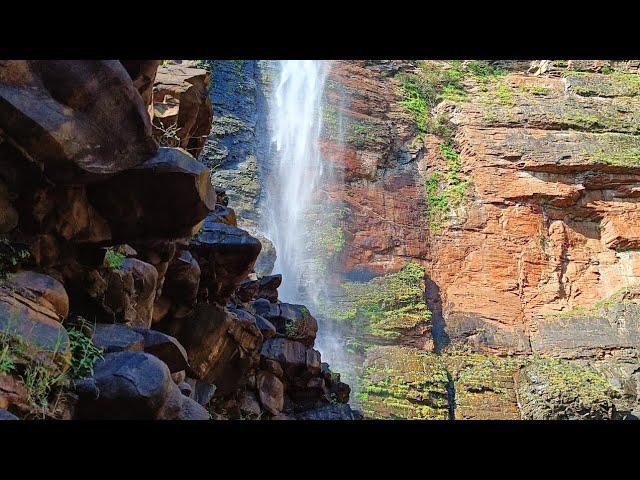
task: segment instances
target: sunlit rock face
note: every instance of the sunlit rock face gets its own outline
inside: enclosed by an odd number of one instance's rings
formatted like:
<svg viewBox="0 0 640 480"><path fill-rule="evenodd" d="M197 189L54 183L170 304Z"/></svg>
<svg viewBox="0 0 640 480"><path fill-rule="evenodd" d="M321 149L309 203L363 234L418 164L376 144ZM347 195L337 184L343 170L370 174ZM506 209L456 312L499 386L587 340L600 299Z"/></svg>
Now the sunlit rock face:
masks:
<svg viewBox="0 0 640 480"><path fill-rule="evenodd" d="M532 353L531 339L540 317L595 302L638 280L639 268L635 222L640 169L637 119L640 114L638 78L634 63L582 62L537 62L531 70L520 62L503 62L495 72L474 72L448 62L355 62L336 62L329 74L327 100L337 120L343 122L341 137L328 135L322 151L342 166L345 181L333 190L347 210L344 228L347 232L342 264L345 274L355 279L396 271L411 258L425 265L431 287L430 309L441 310L448 340L462 339L493 352ZM442 117L450 133L444 135L436 128L418 128L403 84L406 73L429 82L429 69L461 72L456 88L461 92L441 91L429 118ZM446 201L446 180L440 180L435 192L428 192L430 179L451 175L453 162L461 187L460 199L440 211L436 201Z"/></svg>

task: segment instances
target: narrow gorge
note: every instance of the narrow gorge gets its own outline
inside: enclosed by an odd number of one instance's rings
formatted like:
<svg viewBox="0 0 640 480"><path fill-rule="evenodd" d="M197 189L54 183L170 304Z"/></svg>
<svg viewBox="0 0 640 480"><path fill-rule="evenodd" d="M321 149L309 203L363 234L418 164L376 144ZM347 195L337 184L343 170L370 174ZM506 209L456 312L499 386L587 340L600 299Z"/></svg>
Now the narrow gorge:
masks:
<svg viewBox="0 0 640 480"><path fill-rule="evenodd" d="M0 60L0 419L205 419L343 420L376 419L465 420L637 419L640 414L640 231L636 225L640 187L640 61L580 60L347 60L223 60L105 61Z"/></svg>

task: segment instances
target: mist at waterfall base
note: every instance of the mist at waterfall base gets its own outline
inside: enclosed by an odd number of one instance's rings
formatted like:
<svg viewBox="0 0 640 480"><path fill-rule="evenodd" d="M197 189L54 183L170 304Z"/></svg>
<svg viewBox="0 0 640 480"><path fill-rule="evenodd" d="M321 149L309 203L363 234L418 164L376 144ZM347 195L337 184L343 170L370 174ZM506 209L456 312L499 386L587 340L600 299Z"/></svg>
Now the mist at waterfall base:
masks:
<svg viewBox="0 0 640 480"><path fill-rule="evenodd" d="M269 120L272 144L272 153L263 192L261 232L274 243L276 258L273 272L282 274L282 283L279 289L280 301L306 305L320 324L315 346L321 353L323 361L329 363L333 370L341 372L343 381L354 382L344 350L344 341L336 331L335 325L326 315L331 299L327 288L334 274L330 260L322 247L322 235L336 218L335 212L326 195L326 187L340 178L321 155L320 145L323 127L323 105L325 81L330 67L329 62L310 60L288 60L279 62L278 75L269 104Z"/></svg>

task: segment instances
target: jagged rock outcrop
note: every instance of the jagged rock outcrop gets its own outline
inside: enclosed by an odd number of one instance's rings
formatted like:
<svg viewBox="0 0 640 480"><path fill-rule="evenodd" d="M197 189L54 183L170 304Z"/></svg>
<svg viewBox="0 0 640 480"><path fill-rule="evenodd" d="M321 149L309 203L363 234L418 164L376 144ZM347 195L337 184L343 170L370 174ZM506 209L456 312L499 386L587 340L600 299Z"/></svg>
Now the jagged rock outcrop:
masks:
<svg viewBox="0 0 640 480"><path fill-rule="evenodd" d="M210 74L208 70L201 68L196 68L182 63L163 65L158 69L153 86L153 116L154 136L161 145L183 148L197 158L201 151L211 130L212 116L212 104L209 96L210 82Z"/></svg>

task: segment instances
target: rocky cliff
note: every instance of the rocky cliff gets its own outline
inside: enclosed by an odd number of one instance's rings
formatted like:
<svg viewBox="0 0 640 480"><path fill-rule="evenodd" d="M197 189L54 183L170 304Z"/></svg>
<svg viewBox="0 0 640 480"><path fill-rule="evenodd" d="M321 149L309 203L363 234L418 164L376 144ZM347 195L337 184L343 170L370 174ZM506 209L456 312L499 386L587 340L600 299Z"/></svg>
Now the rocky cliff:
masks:
<svg viewBox="0 0 640 480"><path fill-rule="evenodd" d="M129 419L166 419L251 418L354 419L360 416L348 406L350 388L329 368L313 345L319 325L304 306L278 302L279 276L258 276L252 271L263 246L259 240L237 226L236 216L223 189L214 188L206 161L211 151L212 100L218 94L207 65L201 62L117 61L14 61L0 61L0 391L0 418Z"/></svg>
<svg viewBox="0 0 640 480"><path fill-rule="evenodd" d="M366 415L387 418L631 418L638 413L638 367L637 286L640 265L635 217L640 166L638 127L640 80L637 61L465 61L351 61L333 63L327 95L325 156L341 170L344 178L332 188L332 197L344 208L341 288L335 296L339 305L334 316L352 336L361 366L359 393Z"/></svg>

